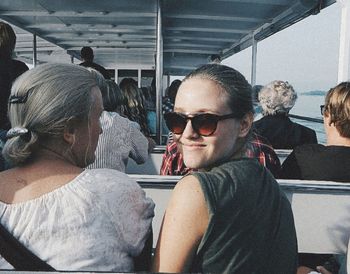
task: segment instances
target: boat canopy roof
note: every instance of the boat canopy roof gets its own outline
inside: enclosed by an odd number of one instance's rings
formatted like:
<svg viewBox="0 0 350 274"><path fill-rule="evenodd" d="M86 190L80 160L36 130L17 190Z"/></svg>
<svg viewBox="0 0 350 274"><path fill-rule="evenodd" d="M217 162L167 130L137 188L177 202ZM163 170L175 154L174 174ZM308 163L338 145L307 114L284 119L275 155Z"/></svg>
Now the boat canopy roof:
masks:
<svg viewBox="0 0 350 274"><path fill-rule="evenodd" d="M210 56L214 54L220 55L224 59L252 45L253 38L259 41L308 16L319 13L322 9L336 2L335 0L172 0L58 0L0 0L0 18L16 26L17 38L16 54L18 58L28 62L32 62L33 54L33 34L37 35L37 62L50 62L63 60L62 55L70 55L80 59L80 49L84 46L90 46L95 52L95 62L110 68L125 68L136 66L151 69L155 69L157 44L161 43L163 51L163 73L169 75L184 75L200 65L208 62ZM157 27L161 27L161 40L157 40Z"/></svg>

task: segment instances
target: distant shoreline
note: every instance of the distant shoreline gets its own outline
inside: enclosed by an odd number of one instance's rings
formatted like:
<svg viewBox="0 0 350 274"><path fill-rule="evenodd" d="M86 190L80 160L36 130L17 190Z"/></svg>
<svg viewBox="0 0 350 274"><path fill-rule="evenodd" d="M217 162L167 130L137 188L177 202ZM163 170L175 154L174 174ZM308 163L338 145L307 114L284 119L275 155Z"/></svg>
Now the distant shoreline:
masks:
<svg viewBox="0 0 350 274"><path fill-rule="evenodd" d="M324 96L326 95L326 91L316 90L312 90L314 91L301 92L300 95L313 96Z"/></svg>

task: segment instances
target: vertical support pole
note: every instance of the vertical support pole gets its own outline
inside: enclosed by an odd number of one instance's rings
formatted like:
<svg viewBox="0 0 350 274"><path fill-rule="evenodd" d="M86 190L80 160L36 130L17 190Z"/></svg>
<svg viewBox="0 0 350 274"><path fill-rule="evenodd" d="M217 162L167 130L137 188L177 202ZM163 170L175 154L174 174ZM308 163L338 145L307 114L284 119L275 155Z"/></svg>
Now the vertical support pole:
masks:
<svg viewBox="0 0 350 274"><path fill-rule="evenodd" d="M157 47L156 56L156 142L160 145L162 141L162 126L161 128L162 122L162 100L163 78L163 48L162 25L162 18L161 1L157 0L157 42L156 49Z"/></svg>
<svg viewBox="0 0 350 274"><path fill-rule="evenodd" d="M33 67L36 67L37 63L37 37L35 33L33 35Z"/></svg>
<svg viewBox="0 0 350 274"><path fill-rule="evenodd" d="M71 63L74 64L74 56L71 55L70 58L71 56L70 60L71 58Z"/></svg>
<svg viewBox="0 0 350 274"><path fill-rule="evenodd" d="M141 88L141 69L138 69L138 87Z"/></svg>
<svg viewBox="0 0 350 274"><path fill-rule="evenodd" d="M167 74L167 89L170 85L170 74Z"/></svg>
<svg viewBox="0 0 350 274"><path fill-rule="evenodd" d="M252 40L252 56L251 73L251 84L253 87L256 83L256 72L257 54L257 41L254 37L254 35L253 33Z"/></svg>
<svg viewBox="0 0 350 274"><path fill-rule="evenodd" d="M339 56L338 71L338 83L350 80L350 4L349 0L338 0L338 1L342 8L341 13L340 36Z"/></svg>
<svg viewBox="0 0 350 274"><path fill-rule="evenodd" d="M118 70L119 69L115 68L115 81L118 85L119 84L118 81Z"/></svg>

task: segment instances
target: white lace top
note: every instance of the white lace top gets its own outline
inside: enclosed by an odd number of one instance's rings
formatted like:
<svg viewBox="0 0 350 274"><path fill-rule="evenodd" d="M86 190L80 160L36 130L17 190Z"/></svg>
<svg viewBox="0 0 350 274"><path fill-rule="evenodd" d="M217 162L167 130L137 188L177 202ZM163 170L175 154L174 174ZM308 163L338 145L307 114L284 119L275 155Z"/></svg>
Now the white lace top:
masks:
<svg viewBox="0 0 350 274"><path fill-rule="evenodd" d="M148 141L147 139L140 130L140 126L135 122L123 117L116 113L112 112L103 111L100 119L103 132L100 136L95 153L96 157L95 162L87 168L110 168L125 172L125 168L128 162L129 157L133 159L136 163L141 164L145 162L148 158Z"/></svg>
<svg viewBox="0 0 350 274"><path fill-rule="evenodd" d="M16 204L6 204L0 201L0 221L17 239L39 257L57 270L129 272L133 270L133 257L137 256L142 250L149 233L154 212L154 204L152 200L145 197L145 193L136 182L123 173L114 170L104 169L84 170L73 180L65 185L36 199ZM13 269L13 267L0 256L0 269Z"/></svg>

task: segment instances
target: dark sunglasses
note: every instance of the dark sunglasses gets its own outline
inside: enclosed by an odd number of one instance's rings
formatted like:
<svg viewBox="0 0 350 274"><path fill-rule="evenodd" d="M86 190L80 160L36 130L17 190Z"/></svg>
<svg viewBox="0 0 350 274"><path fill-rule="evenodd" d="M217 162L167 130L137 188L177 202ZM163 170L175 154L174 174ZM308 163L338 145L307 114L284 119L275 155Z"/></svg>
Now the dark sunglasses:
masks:
<svg viewBox="0 0 350 274"><path fill-rule="evenodd" d="M325 110L325 105L320 105L321 116L322 115L323 117Z"/></svg>
<svg viewBox="0 0 350 274"><path fill-rule="evenodd" d="M168 129L175 134L182 134L186 127L188 119L189 121L190 119L193 130L198 134L202 136L210 136L216 131L217 125L219 121L231 118L237 118L237 115L232 113L233 114L221 115L223 116L208 113L200 114L190 117L181 113L172 112L164 115L164 116Z"/></svg>

